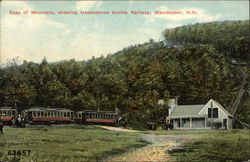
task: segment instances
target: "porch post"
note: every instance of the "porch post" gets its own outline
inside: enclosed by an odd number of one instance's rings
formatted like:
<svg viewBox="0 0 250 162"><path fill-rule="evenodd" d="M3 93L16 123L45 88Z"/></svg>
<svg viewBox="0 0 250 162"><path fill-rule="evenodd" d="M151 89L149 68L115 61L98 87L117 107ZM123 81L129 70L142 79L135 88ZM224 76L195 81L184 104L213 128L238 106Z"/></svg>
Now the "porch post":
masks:
<svg viewBox="0 0 250 162"><path fill-rule="evenodd" d="M192 129L192 118L190 116L190 126Z"/></svg>
<svg viewBox="0 0 250 162"><path fill-rule="evenodd" d="M205 116L205 127L207 127L207 120Z"/></svg>

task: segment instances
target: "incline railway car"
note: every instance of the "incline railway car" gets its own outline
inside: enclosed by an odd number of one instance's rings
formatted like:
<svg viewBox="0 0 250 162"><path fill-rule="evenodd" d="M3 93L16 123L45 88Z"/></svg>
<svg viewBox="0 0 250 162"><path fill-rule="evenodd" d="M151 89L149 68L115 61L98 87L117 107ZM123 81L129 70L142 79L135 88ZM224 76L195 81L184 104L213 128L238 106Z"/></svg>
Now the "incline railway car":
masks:
<svg viewBox="0 0 250 162"><path fill-rule="evenodd" d="M5 125L11 125L11 122L13 118L17 117L17 110L10 107L0 107L0 119L3 123Z"/></svg>
<svg viewBox="0 0 250 162"><path fill-rule="evenodd" d="M62 108L58 109L52 108L43 108L37 107L39 108L33 108L25 110L24 111L25 120L30 124L64 124L73 123L74 121L74 112L68 109L64 109Z"/></svg>
<svg viewBox="0 0 250 162"><path fill-rule="evenodd" d="M117 125L118 123L118 114L113 112L97 111L77 111L76 114L75 119L76 123L91 124L98 124L113 125Z"/></svg>

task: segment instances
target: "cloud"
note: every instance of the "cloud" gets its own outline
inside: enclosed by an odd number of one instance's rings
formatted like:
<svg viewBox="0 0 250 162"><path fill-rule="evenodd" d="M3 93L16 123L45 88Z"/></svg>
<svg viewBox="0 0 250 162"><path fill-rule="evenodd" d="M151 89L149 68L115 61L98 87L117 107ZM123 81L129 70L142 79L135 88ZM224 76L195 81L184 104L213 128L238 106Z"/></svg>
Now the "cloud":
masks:
<svg viewBox="0 0 250 162"><path fill-rule="evenodd" d="M26 2L22 1L16 2L18 1L4 1L1 5L1 16L2 14L1 23L1 58L0 62L3 61L14 58L18 56L22 59L30 60L38 62L42 59L44 55L53 55L53 53L58 53L62 52L60 47L62 42L64 42L60 40L71 32L64 24L50 19L45 15L30 15L32 14L24 15L14 15L8 14L9 8L14 11L30 11L35 10Z"/></svg>
<svg viewBox="0 0 250 162"><path fill-rule="evenodd" d="M133 0L129 0L129 2L128 0L129 4L134 4L136 2Z"/></svg>
<svg viewBox="0 0 250 162"><path fill-rule="evenodd" d="M173 28L184 25L180 23L167 23L166 26L166 28L171 29L169 28Z"/></svg>
<svg viewBox="0 0 250 162"><path fill-rule="evenodd" d="M146 21L148 22L152 22L157 19L162 19L174 22L179 22L189 20L195 20L201 22L206 22L218 20L221 16L220 14L212 15L208 13L205 9L197 8L182 8L177 10L177 11L182 11L183 14L154 14L150 17L147 18L150 19ZM176 11L176 10L170 9L165 6L162 6L154 10L157 11ZM186 11L195 11L198 13L196 14L186 14Z"/></svg>
<svg viewBox="0 0 250 162"><path fill-rule="evenodd" d="M12 7L19 10L31 10L32 8L24 1L9 1L5 0L1 2L1 6L8 7Z"/></svg>
<svg viewBox="0 0 250 162"><path fill-rule="evenodd" d="M77 1L76 4L75 8L77 9L75 10L89 10L94 7L99 8L100 6L101 4L102 6L102 1Z"/></svg>
<svg viewBox="0 0 250 162"><path fill-rule="evenodd" d="M94 56L96 57L100 57L101 55L106 56L107 54L111 54L123 49L123 48L128 47L132 45L143 43L148 40L156 37L157 34L160 39L160 33L159 32L152 29L139 29L135 31L137 33L137 37L135 37L134 32L131 32L119 33L111 35L107 33L100 33L98 34L94 32L93 33L89 33L85 31L81 31L79 30L72 40L65 52L69 54L68 58L74 58L77 60L85 60L90 59Z"/></svg>

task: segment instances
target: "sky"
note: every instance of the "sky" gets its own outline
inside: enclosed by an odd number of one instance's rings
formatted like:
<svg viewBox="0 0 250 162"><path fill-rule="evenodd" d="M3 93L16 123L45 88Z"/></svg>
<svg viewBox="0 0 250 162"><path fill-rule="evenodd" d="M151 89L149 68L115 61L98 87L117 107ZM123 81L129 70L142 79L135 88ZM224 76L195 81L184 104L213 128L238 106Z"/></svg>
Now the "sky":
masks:
<svg viewBox="0 0 250 162"><path fill-rule="evenodd" d="M245 20L249 19L249 1L0 1L1 17L0 65L5 63L12 58L40 63L44 56L50 62L74 59L79 61L91 59L93 56L96 58L114 53L126 47L147 42L151 39L158 41L163 40L162 33L164 29L177 27L182 25L199 23L216 21L235 20ZM130 11L150 11L152 15L135 15L131 14L125 15L114 15L110 13L113 11L126 11L130 14ZM79 11L109 11L110 15L82 15ZM183 15L155 15L154 11L182 11ZM31 14L31 11L52 11L56 13L55 15L49 15L41 14L37 15ZM77 11L78 15L62 15L56 14L60 11ZM10 14L10 11L20 11L21 14ZM198 14L186 14L187 10L196 12ZM27 15L22 13L28 11Z"/></svg>

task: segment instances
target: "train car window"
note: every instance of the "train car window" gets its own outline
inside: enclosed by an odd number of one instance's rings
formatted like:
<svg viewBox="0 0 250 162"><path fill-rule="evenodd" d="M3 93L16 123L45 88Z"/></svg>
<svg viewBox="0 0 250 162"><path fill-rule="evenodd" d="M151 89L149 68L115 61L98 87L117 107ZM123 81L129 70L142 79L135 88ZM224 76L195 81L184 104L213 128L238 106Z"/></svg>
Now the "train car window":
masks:
<svg viewBox="0 0 250 162"><path fill-rule="evenodd" d="M66 112L64 112L64 117L66 117Z"/></svg>
<svg viewBox="0 0 250 162"><path fill-rule="evenodd" d="M35 118L36 116L36 112L34 112L32 113Z"/></svg>
<svg viewBox="0 0 250 162"><path fill-rule="evenodd" d="M72 115L69 116L73 117L73 112L69 113Z"/></svg>
<svg viewBox="0 0 250 162"><path fill-rule="evenodd" d="M15 114L15 111L12 111L12 116L15 116L16 112Z"/></svg>
<svg viewBox="0 0 250 162"><path fill-rule="evenodd" d="M44 112L41 112L41 116L43 117L44 116Z"/></svg>
<svg viewBox="0 0 250 162"><path fill-rule="evenodd" d="M63 117L63 112L60 113L61 117Z"/></svg>
<svg viewBox="0 0 250 162"><path fill-rule="evenodd" d="M52 113L48 112L48 117L52 117L49 115Z"/></svg>
<svg viewBox="0 0 250 162"><path fill-rule="evenodd" d="M87 112L85 115L85 118L89 118L89 114Z"/></svg>
<svg viewBox="0 0 250 162"><path fill-rule="evenodd" d="M39 111L37 116L40 117L41 114L40 111Z"/></svg>
<svg viewBox="0 0 250 162"><path fill-rule="evenodd" d="M68 113L67 111L67 117L71 116L70 115L69 111Z"/></svg>
<svg viewBox="0 0 250 162"><path fill-rule="evenodd" d="M0 116L2 116L2 111L0 109Z"/></svg>
<svg viewBox="0 0 250 162"><path fill-rule="evenodd" d="M3 110L3 116L6 116L6 110Z"/></svg>

